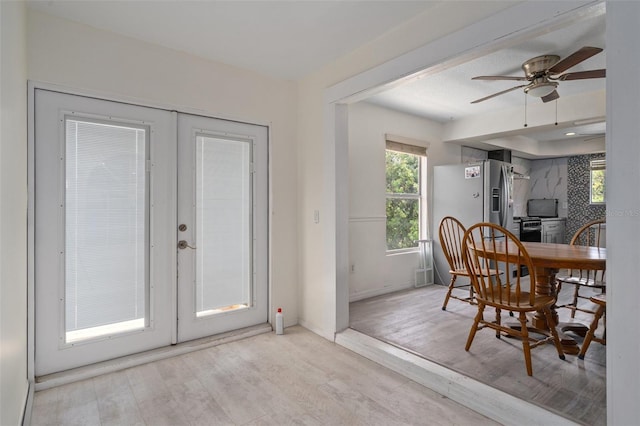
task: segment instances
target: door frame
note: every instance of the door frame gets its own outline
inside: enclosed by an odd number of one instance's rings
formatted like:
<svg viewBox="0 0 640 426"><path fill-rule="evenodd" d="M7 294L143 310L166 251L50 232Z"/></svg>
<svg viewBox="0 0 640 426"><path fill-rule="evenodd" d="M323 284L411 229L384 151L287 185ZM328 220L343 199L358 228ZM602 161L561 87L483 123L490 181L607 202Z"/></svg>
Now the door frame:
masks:
<svg viewBox="0 0 640 426"><path fill-rule="evenodd" d="M27 378L31 385L35 384L35 212L35 112L35 91L39 89L127 104L218 119L262 126L267 127L267 170L268 188L267 201L268 205L267 234L267 309L268 315L267 320L270 324L273 314L271 305L272 291L272 203L273 192L271 175L272 163L271 122L259 119L242 117L236 117L189 107L173 105L156 101L151 101L121 94L108 93L97 90L84 89L36 80L27 80L27 87L27 189L28 193L27 200L27 352ZM172 291L172 315L177 318L177 278ZM177 321L172 326L172 344L177 343ZM149 361L140 359L139 364ZM175 224L177 228L177 206ZM174 257L177 259L177 249ZM133 366L128 363L127 367Z"/></svg>

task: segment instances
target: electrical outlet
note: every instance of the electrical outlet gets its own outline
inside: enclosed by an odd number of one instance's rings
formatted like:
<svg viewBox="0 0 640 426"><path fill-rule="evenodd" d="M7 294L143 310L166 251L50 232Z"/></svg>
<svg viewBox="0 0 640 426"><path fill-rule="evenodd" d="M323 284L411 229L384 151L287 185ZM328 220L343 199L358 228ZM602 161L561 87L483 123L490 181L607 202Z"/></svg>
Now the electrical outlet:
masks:
<svg viewBox="0 0 640 426"><path fill-rule="evenodd" d="M314 223L318 224L320 220L319 211L320 210L314 210Z"/></svg>

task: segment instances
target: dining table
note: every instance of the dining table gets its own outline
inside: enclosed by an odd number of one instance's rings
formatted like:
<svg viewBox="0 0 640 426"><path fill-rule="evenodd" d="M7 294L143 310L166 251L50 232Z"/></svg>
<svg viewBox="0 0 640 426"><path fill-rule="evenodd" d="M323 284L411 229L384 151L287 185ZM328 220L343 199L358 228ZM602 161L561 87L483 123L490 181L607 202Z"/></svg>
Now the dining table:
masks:
<svg viewBox="0 0 640 426"><path fill-rule="evenodd" d="M522 242L528 253L535 268L535 293L539 295L549 295L556 296L556 274L561 269L606 270L606 248L552 243ZM572 332L582 336L586 334L588 327L576 321L559 323L555 306L551 309L564 352L568 354L578 354L580 349L574 337L566 332ZM532 325L528 328L530 332L548 335L549 327L543 312L539 311L533 316ZM505 255L506 244L498 243L496 249L498 255ZM513 327L519 327L515 323Z"/></svg>

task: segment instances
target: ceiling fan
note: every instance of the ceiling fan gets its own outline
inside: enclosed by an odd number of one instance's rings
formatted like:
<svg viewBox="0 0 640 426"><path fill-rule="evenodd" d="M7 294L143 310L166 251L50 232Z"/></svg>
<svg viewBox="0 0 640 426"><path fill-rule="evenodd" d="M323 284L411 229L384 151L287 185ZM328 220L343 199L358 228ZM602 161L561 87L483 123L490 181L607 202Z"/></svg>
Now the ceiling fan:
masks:
<svg viewBox="0 0 640 426"><path fill-rule="evenodd" d="M585 60L601 52L602 48L586 46L582 48L563 59L556 55L543 55L528 60L521 65L525 75L524 77L510 76L481 76L473 77L472 80L499 80L526 81L530 83L517 86L476 100L470 103L478 103L523 87L525 93L535 97L540 97L543 102L548 102L560 98L556 89L560 81L599 78L604 78L606 74L606 69L583 71L562 74L563 72Z"/></svg>

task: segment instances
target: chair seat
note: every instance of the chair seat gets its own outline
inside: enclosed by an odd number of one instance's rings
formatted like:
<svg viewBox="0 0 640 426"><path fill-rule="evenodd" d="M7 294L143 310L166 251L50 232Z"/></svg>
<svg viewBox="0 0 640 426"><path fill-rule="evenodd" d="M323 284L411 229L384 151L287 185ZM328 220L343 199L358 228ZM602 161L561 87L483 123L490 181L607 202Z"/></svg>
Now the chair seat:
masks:
<svg viewBox="0 0 640 426"><path fill-rule="evenodd" d="M449 270L449 274L453 275L464 276L468 276L468 273L466 269L457 269L453 270Z"/></svg>
<svg viewBox="0 0 640 426"><path fill-rule="evenodd" d="M520 292L519 295L509 289L510 288L502 287L502 304L505 309L519 312L522 311L532 311L552 306L556 301L555 296L543 295L534 295L534 299L533 306L530 302L530 292ZM492 304L496 304L500 300L498 294L499 289L494 289L495 295L493 301L482 298L479 294L475 297L481 302Z"/></svg>
<svg viewBox="0 0 640 426"><path fill-rule="evenodd" d="M498 275L503 273L503 271L494 269L482 269L480 273L484 276L491 276ZM449 274L463 276L469 276L469 275L466 269L456 269L454 270L449 270Z"/></svg>

